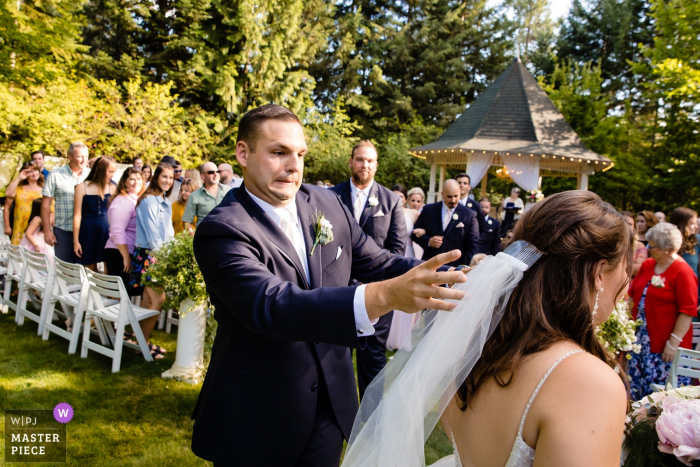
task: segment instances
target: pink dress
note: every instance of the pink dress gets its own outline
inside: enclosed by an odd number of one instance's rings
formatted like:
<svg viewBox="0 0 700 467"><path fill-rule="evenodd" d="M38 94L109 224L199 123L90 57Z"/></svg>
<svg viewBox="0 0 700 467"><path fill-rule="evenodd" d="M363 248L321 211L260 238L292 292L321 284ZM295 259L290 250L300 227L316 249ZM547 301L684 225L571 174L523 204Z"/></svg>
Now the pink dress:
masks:
<svg viewBox="0 0 700 467"><path fill-rule="evenodd" d="M54 264L54 247L46 244L44 240L44 236L41 229L37 229L33 234L33 238L37 244L39 248L35 248L32 244L27 238L26 232L19 245L25 248L26 250L34 252L40 252L46 254L49 260L52 265Z"/></svg>

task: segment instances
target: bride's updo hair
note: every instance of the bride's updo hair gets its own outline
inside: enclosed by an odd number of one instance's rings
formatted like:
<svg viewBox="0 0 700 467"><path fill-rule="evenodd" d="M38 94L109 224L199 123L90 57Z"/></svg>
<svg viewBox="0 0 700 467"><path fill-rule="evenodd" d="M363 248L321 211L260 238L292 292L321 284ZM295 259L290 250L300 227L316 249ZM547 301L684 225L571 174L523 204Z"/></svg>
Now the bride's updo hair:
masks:
<svg viewBox="0 0 700 467"><path fill-rule="evenodd" d="M507 386L512 382L523 357L542 351L560 341L568 340L580 345L583 349L612 366L616 366L614 358L598 341L592 321L591 295L595 290L595 269L600 260L606 260L611 268L616 268L623 261L630 276L633 263L632 258L634 239L631 231L624 219L611 205L592 192L584 191L569 191L550 196L535 205L520 218L514 230L514 240L526 240L545 254L526 272L509 299L502 319L484 347L482 356L457 392L462 410L466 409L472 398L481 386L493 378L501 388Z"/></svg>

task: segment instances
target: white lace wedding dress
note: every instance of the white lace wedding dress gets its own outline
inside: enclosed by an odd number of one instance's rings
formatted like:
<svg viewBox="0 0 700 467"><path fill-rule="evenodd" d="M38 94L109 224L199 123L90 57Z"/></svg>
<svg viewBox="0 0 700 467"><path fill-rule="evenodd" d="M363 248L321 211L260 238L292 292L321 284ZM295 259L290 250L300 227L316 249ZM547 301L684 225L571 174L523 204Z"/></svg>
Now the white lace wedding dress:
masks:
<svg viewBox="0 0 700 467"><path fill-rule="evenodd" d="M520 422L518 432L510 455L505 467L532 467L535 459L535 449L531 448L524 440L522 436L523 428L529 411L539 391L546 380L552 372L563 360L572 355L578 353L583 352L583 350L575 350L567 353L562 356L549 368L540 381L530 398L526 406ZM429 467L463 467L458 452L454 437L453 435L452 442L455 454L450 456L444 457Z"/></svg>

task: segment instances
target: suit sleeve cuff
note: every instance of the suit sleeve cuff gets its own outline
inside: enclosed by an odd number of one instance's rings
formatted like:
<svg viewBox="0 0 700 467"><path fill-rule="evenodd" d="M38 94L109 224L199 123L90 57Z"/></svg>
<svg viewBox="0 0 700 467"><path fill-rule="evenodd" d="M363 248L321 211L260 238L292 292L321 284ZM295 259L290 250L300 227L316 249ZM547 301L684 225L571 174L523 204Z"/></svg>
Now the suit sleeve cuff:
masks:
<svg viewBox="0 0 700 467"><path fill-rule="evenodd" d="M365 291L366 283L356 288L353 303L355 322L358 337L366 337L374 334L375 330L373 326L379 320L370 321L368 315L365 303Z"/></svg>

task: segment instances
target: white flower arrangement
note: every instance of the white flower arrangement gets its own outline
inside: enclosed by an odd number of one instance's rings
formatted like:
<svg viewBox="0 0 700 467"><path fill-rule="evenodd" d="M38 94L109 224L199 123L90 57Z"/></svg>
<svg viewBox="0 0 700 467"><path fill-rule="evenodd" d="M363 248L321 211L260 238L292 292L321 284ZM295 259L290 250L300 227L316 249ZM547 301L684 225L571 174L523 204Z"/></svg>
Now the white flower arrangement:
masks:
<svg viewBox="0 0 700 467"><path fill-rule="evenodd" d="M309 256L312 256L316 246L319 244L323 246L333 241L332 225L324 216L323 212L316 212L315 239Z"/></svg>
<svg viewBox="0 0 700 467"><path fill-rule="evenodd" d="M453 221L454 220L458 220L458 214L454 213L452 216Z"/></svg>
<svg viewBox="0 0 700 467"><path fill-rule="evenodd" d="M665 287L665 278L664 278L659 275L654 275L651 280L651 284L657 288L661 288Z"/></svg>
<svg viewBox="0 0 700 467"><path fill-rule="evenodd" d="M378 198L375 196L368 198L368 202L370 206L370 207L374 207L378 205L379 203Z"/></svg>
<svg viewBox="0 0 700 467"><path fill-rule="evenodd" d="M618 355L622 352L630 352L639 353L641 350L641 345L636 343L637 339L635 332L637 326L641 325L641 320L634 321L631 317L628 310L628 303L623 299L618 303L607 321L596 328L596 333L599 340L611 353ZM626 358L630 359L631 355L628 353Z"/></svg>

